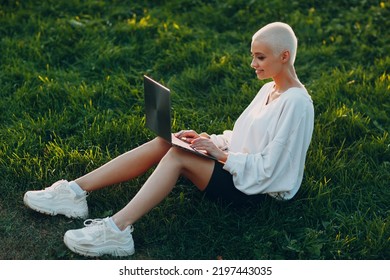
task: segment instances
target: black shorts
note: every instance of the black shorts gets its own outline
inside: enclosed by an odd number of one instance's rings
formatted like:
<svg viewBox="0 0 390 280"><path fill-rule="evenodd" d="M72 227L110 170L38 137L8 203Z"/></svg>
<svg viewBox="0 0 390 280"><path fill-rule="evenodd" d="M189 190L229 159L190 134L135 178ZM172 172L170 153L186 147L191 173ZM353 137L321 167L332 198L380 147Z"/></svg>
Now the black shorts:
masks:
<svg viewBox="0 0 390 280"><path fill-rule="evenodd" d="M249 203L257 203L265 200L268 195L264 194L248 195L238 190L235 186L233 180L233 176L227 171L223 169L223 164L216 161L212 175L208 184L204 191L206 197L210 198L214 200L219 200L236 205L241 205Z"/></svg>

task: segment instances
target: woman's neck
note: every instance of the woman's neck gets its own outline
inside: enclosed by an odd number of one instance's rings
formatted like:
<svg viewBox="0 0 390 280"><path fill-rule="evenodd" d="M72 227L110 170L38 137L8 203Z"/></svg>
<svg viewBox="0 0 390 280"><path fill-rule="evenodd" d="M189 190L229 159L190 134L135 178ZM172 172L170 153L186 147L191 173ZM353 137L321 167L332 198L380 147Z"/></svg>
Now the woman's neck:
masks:
<svg viewBox="0 0 390 280"><path fill-rule="evenodd" d="M284 92L290 88L295 87L302 88L304 87L302 83L299 80L296 74L294 66L290 65L286 66L286 67L284 71L282 70L277 76L273 77L275 84L274 88L276 92L280 93Z"/></svg>

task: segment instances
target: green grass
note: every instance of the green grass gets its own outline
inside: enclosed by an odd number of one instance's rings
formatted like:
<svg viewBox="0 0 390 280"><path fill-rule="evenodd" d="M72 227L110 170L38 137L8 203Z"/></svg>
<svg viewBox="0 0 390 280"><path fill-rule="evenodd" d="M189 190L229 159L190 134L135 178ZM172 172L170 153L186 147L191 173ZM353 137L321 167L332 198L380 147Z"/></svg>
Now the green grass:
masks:
<svg viewBox="0 0 390 280"><path fill-rule="evenodd" d="M82 226L82 221L58 217L48 217L29 210L23 205L22 197L27 190L40 189L62 178L74 179L153 137L144 125L142 74L148 74L170 87L173 92L174 129L187 128L218 133L231 128L235 120L256 94L261 85L250 68L250 41L252 34L265 24L274 21L285 21L293 27L299 39L299 45L296 67L299 76L313 96L316 114L314 135L308 154L305 175L301 190L294 201L282 203L270 200L259 206L254 205L237 209L207 201L187 180L181 180L170 196L135 225L136 254L129 259L303 259L390 259L390 117L389 30L390 3L386 1L294 1L289 4L282 0L264 1L229 0L133 1L72 0L60 1L1 1L0 17L0 259L82 259L69 251L62 242L64 231ZM103 217L115 213L127 203L147 178L146 176L90 194L89 203L92 217Z"/></svg>

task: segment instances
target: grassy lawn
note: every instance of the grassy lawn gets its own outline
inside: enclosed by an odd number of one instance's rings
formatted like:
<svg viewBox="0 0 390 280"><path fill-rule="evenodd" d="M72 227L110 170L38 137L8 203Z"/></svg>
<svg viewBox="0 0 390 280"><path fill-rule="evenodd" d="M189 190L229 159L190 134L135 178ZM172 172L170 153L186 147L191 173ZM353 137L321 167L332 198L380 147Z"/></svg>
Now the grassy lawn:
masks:
<svg viewBox="0 0 390 280"><path fill-rule="evenodd" d="M299 40L296 68L298 75L313 97L316 115L314 135L308 154L303 184L295 200L285 203L269 200L261 206L253 205L237 209L208 201L186 180L181 180L170 196L135 225L134 237L137 253L128 259L390 259L390 47L389 25L390 5L388 1L359 0L341 1L317 1L179 0L175 1L65 0L4 0L0 7L0 259L83 259L68 250L62 240L65 230L81 227L83 221L42 215L29 210L23 205L22 196L27 190L44 188L60 178L73 179L154 137L144 126L143 89L142 75L147 74L171 88L174 117L173 124L175 130L190 128L215 134L232 128L235 120L256 94L261 85L250 66L250 43L252 34L270 21L284 21L293 27ZM147 174L137 179L92 193L89 198L90 214L92 218L112 215L127 203L147 178Z"/></svg>

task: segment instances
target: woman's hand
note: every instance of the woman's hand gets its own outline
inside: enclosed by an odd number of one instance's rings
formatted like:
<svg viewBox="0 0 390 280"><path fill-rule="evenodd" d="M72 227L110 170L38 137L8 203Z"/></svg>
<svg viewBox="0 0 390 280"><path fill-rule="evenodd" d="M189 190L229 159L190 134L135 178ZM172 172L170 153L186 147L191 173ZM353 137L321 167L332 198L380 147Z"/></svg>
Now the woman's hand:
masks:
<svg viewBox="0 0 390 280"><path fill-rule="evenodd" d="M227 154L220 149L210 140L210 136L206 133L203 133L199 134L196 132L192 130L183 130L174 134L175 136L176 137L191 144L190 146L194 149L197 150L206 152L218 160L222 162L226 162L227 158Z"/></svg>
<svg viewBox="0 0 390 280"><path fill-rule="evenodd" d="M220 149L208 138L199 136L191 142L191 147L195 149L196 150L205 151L210 155L216 158L217 159L221 162L226 162L227 158L227 154Z"/></svg>
<svg viewBox="0 0 390 280"><path fill-rule="evenodd" d="M189 143L192 143L192 141L200 137L200 135L196 132L192 130L183 130L174 134L175 136L176 137L180 139Z"/></svg>

